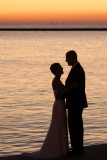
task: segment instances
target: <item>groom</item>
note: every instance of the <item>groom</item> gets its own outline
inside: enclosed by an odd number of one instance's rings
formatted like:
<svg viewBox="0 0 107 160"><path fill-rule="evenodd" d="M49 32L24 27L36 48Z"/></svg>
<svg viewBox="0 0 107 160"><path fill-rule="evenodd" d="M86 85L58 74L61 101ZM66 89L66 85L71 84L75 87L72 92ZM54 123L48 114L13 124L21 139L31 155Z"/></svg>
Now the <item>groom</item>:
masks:
<svg viewBox="0 0 107 160"><path fill-rule="evenodd" d="M65 85L67 87L68 87L74 83L77 83L78 85L78 87L74 88L67 94L66 99L66 107L68 110L68 122L70 137L72 149L71 156L73 155L73 156L77 155L81 155L84 153L83 142L83 122L82 117L83 109L87 107L88 107L87 102L85 91L85 73L82 67L78 61L77 59L77 55L75 51L71 50L66 53L66 61L70 67L71 66L72 66L71 70L66 80Z"/></svg>

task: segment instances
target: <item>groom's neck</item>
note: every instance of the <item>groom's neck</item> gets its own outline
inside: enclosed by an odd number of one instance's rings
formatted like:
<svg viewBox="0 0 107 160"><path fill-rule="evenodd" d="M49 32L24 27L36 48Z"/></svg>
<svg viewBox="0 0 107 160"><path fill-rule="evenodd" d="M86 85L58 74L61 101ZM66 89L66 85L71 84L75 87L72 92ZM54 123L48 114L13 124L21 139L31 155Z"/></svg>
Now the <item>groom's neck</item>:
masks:
<svg viewBox="0 0 107 160"><path fill-rule="evenodd" d="M72 66L73 69L79 62L77 60Z"/></svg>

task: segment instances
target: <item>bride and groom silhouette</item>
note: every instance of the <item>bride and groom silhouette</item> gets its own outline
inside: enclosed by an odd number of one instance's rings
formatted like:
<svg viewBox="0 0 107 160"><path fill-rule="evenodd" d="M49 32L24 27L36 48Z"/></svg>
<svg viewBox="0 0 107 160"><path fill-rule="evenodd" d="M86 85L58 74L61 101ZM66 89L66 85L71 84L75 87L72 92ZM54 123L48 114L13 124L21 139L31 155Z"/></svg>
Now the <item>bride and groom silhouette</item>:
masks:
<svg viewBox="0 0 107 160"><path fill-rule="evenodd" d="M69 74L67 78L64 86L60 79L62 74L63 74L63 70L62 66L58 63L55 63L51 65L50 69L52 73L53 73L55 77L52 81L52 86L54 93L55 97L55 101L53 106L52 117L49 129L46 137L42 146L40 150L30 153L22 153L22 156L26 156L34 158L54 158L63 156L68 155L73 156L77 155L81 155L84 153L83 140L83 122L82 117L83 109L87 107L87 101L85 91L85 73L82 67L78 61L76 52L72 50L66 53L66 61L70 67L71 65L72 67ZM72 151L69 151L68 142L68 138L67 121L68 125L71 143ZM68 115L66 118L66 109L68 109ZM65 100L66 98L66 102L65 104ZM67 119L68 116L68 120Z"/></svg>

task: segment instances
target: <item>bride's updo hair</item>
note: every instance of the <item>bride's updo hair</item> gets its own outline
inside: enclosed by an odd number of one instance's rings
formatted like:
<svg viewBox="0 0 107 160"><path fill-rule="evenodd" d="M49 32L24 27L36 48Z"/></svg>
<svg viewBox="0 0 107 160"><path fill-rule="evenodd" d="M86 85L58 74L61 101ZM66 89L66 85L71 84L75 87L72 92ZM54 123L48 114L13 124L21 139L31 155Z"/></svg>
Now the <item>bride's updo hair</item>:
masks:
<svg viewBox="0 0 107 160"><path fill-rule="evenodd" d="M55 75L55 73L60 65L59 63L53 63L50 67L51 72Z"/></svg>

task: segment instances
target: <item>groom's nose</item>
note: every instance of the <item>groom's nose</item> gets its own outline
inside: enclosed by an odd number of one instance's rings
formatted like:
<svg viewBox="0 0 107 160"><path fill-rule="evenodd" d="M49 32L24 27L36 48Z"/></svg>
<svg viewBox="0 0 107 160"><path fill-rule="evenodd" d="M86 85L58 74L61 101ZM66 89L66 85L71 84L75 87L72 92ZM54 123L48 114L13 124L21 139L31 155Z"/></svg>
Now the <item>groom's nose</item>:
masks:
<svg viewBox="0 0 107 160"><path fill-rule="evenodd" d="M66 57L65 61L68 62L68 58Z"/></svg>
<svg viewBox="0 0 107 160"><path fill-rule="evenodd" d="M67 59L64 60L67 62Z"/></svg>

